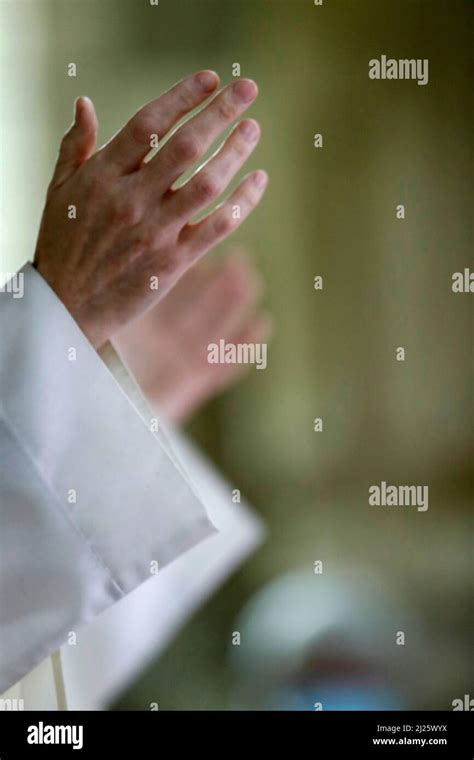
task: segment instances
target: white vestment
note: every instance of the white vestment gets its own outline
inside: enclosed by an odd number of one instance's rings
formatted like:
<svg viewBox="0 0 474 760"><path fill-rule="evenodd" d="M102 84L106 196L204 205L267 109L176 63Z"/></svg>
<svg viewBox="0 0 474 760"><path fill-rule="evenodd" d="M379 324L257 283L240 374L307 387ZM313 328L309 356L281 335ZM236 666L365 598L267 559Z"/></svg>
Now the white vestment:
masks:
<svg viewBox="0 0 474 760"><path fill-rule="evenodd" d="M109 343L99 357L56 295L31 265L24 266L24 297L15 298L13 293L0 293L0 664L0 691L5 705L22 699L24 709L103 709L166 644L194 609L261 540L263 530L259 521L247 507L232 502L232 487L223 481L197 451L175 431L164 432L162 422L155 433L156 419Z"/></svg>

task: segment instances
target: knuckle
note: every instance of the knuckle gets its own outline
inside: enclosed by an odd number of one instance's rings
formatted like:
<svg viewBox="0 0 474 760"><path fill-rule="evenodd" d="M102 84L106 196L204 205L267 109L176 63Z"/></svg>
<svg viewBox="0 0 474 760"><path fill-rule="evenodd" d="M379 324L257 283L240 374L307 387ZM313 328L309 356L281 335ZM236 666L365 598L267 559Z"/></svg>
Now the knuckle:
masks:
<svg viewBox="0 0 474 760"><path fill-rule="evenodd" d="M126 227L131 227L136 225L140 219L140 211L136 204L127 199L116 197L112 203L112 219L115 224Z"/></svg>
<svg viewBox="0 0 474 760"><path fill-rule="evenodd" d="M223 97L218 100L217 105L218 115L222 121L229 121L233 119L236 114L236 110L234 106L227 97Z"/></svg>
<svg viewBox="0 0 474 760"><path fill-rule="evenodd" d="M200 154L199 146L196 140L189 135L180 135L175 138L173 149L175 158L179 162L192 162L198 159Z"/></svg>
<svg viewBox="0 0 474 760"><path fill-rule="evenodd" d="M70 146L73 138L72 139L72 134L71 130L68 130L63 136L61 139L60 143L60 147L61 151L67 150Z"/></svg>
<svg viewBox="0 0 474 760"><path fill-rule="evenodd" d="M201 201L209 202L217 198L220 193L220 188L217 180L209 175L204 174L200 177L196 178L196 194Z"/></svg>
<svg viewBox="0 0 474 760"><path fill-rule="evenodd" d="M107 190L107 186L102 175L93 173L88 177L87 184L87 190L89 198L95 201L98 199L103 197Z"/></svg>
<svg viewBox="0 0 474 760"><path fill-rule="evenodd" d="M252 183L252 187L248 188L244 196L244 207L249 211L253 209L258 203L261 195L261 192L256 185Z"/></svg>
<svg viewBox="0 0 474 760"><path fill-rule="evenodd" d="M157 244L158 244L156 231L153 228L145 227L139 232L139 239L142 250L153 251L157 248Z"/></svg>
<svg viewBox="0 0 474 760"><path fill-rule="evenodd" d="M233 152L238 160L242 160L246 158L249 152L248 144L242 139L241 139L240 134L234 141L232 148Z"/></svg>
<svg viewBox="0 0 474 760"><path fill-rule="evenodd" d="M219 215L216 219L214 223L214 231L217 237L223 237L229 235L233 231L234 227L234 222L229 215Z"/></svg>
<svg viewBox="0 0 474 760"><path fill-rule="evenodd" d="M72 128L65 133L61 139L59 149L59 158L66 159L68 160L75 155L75 136L73 130L74 124Z"/></svg>
<svg viewBox="0 0 474 760"><path fill-rule="evenodd" d="M164 275L169 275L176 271L177 265L176 255L169 247L160 251L158 260L160 273Z"/></svg>
<svg viewBox="0 0 474 760"><path fill-rule="evenodd" d="M179 90L175 95L177 107L179 113L187 113L187 112L193 104L193 99L192 94L188 88L184 88Z"/></svg>
<svg viewBox="0 0 474 760"><path fill-rule="evenodd" d="M131 126L131 133L134 140L140 144L145 143L149 143L152 134L156 133L156 123L152 115L145 111L141 111L132 119Z"/></svg>

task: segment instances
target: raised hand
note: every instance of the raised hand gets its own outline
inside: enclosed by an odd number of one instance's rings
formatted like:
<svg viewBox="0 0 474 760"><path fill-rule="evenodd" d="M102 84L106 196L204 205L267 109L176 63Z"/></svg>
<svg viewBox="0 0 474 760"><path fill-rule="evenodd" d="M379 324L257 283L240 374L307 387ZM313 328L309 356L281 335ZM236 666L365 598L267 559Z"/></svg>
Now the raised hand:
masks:
<svg viewBox="0 0 474 760"><path fill-rule="evenodd" d="M239 250L234 250L231 255L213 262L204 261L187 272L166 297L144 315L128 325L114 337L114 343L122 357L131 369L151 404L157 406L172 421L179 422L188 417L201 405L241 377L249 368L248 364L208 364L208 345L224 339L227 344L268 342L271 330L271 321L262 313L259 303L262 293L262 281L248 257Z"/></svg>
<svg viewBox="0 0 474 760"><path fill-rule="evenodd" d="M266 187L267 177L264 171L253 172L242 181L231 197L195 225L189 222L197 213L219 198L259 141L259 126L254 120L246 119L238 124L215 155L179 189L172 189L177 179L200 159L224 130L247 109L257 95L257 86L251 80L240 80L222 89L204 108L178 128L151 160L145 161L157 134L160 142L182 117L194 109L216 90L219 79L213 71L202 71L183 80L159 98L141 108L109 143L95 153L97 121L92 103L86 97L77 100L74 124L62 140L57 165L49 187L35 254L35 266L61 299L92 344L97 347L167 293L180 276L203 255L230 234L258 204ZM238 205L240 214L232 213Z"/></svg>

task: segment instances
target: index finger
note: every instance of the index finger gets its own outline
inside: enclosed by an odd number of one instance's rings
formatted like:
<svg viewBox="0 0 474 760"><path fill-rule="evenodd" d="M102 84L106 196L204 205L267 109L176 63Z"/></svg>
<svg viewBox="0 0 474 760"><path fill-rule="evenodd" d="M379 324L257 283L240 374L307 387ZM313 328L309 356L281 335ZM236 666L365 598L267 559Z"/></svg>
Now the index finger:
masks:
<svg viewBox="0 0 474 760"><path fill-rule="evenodd" d="M184 116L205 100L217 87L219 83L219 76L212 70L203 70L188 77L179 82L161 96L142 107L125 125L99 152L104 160L116 168L118 173L123 174L131 172L138 168L141 162L151 150L151 139L154 134L160 139Z"/></svg>

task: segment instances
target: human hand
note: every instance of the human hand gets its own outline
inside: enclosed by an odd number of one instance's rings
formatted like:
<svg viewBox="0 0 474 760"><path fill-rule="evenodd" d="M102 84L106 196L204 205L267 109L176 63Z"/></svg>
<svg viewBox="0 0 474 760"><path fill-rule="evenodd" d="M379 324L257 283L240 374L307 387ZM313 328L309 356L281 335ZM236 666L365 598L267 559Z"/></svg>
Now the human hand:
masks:
<svg viewBox="0 0 474 760"><path fill-rule="evenodd" d="M98 348L113 334L163 296L183 273L203 255L232 232L257 205L265 189L267 177L263 171L253 172L242 181L231 197L198 223L190 224L192 218L220 196L257 144L260 129L255 121L247 119L238 124L217 153L180 188L172 189L178 178L201 158L219 136L256 99L257 87L251 80L240 80L224 88L196 115L183 124L150 161L144 162L155 134L161 140L181 119L216 90L219 80L215 72L203 71L183 80L159 98L141 108L110 142L94 154L98 123L92 102L84 97L77 100L74 124L62 140L58 161L48 191L36 249L34 264L68 309L94 347ZM240 218L231 212L234 206L240 206Z"/></svg>
<svg viewBox="0 0 474 760"><path fill-rule="evenodd" d="M250 369L248 364L208 364L208 344L217 343L222 337L227 344L268 342L271 330L271 322L261 311L258 306L262 293L262 281L249 259L238 249L225 259L211 262L205 261L188 271L167 296L144 315L128 325L115 335L113 341L120 354L135 376L150 403L157 406L172 422L181 422L195 412L199 406L234 382Z"/></svg>

